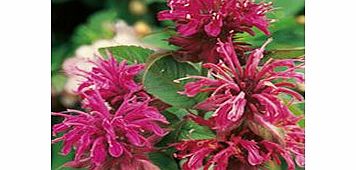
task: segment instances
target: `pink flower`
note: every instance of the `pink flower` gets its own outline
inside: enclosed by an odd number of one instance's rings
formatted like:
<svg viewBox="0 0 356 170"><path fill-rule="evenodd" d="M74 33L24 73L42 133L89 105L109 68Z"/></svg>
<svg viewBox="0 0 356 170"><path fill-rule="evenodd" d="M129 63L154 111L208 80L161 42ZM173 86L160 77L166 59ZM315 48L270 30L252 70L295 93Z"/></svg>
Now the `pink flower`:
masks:
<svg viewBox="0 0 356 170"><path fill-rule="evenodd" d="M297 124L300 119L292 115L282 118L275 119L273 122L268 122L264 115L255 114L253 120L248 120L246 124L254 133L259 135L266 139L260 143L268 150L267 156L268 155L278 163L280 163L279 156L282 156L286 161L288 165L288 170L294 170L295 166L292 155L294 155L294 159L297 165L304 168L305 160L305 134L304 129L300 128ZM270 136L266 136L266 131L272 135Z"/></svg>
<svg viewBox="0 0 356 170"><path fill-rule="evenodd" d="M180 143L174 145L178 152L179 153L175 156L180 159L184 158L188 158L186 162L182 165L184 170L197 170L204 166L204 170L208 170L210 167L214 167L214 170L225 170L229 167L241 167L249 167L249 169L254 169L258 167L263 163L264 163L267 157L261 156L264 154L258 145L258 143L252 140L248 140L237 137L233 137L229 140L221 141L214 139L198 140L194 140L184 141Z"/></svg>
<svg viewBox="0 0 356 170"><path fill-rule="evenodd" d="M151 100L149 96L143 92L133 94L129 93L123 97L123 101L119 108L115 110L106 103L97 89L89 87L82 89L81 93L85 98L88 108L87 112L76 110L69 110L65 112L57 113L52 114L56 116L61 116L65 118L63 122L53 126L53 135L56 136L58 132L65 134L53 140L53 143L63 141L62 154L67 155L74 147L75 151L75 157L74 161L67 164L67 166L76 167L88 167L91 169L109 169L107 167L123 170L125 166L141 166L142 161L147 160L145 153L152 151L153 142L166 134L166 131L159 126L159 124L168 124L164 116L159 113L157 109L148 105Z"/></svg>
<svg viewBox="0 0 356 170"><path fill-rule="evenodd" d="M91 61L95 65L90 72L82 70L79 71L85 79L80 85L77 91L81 94L80 92L84 89L90 86L94 85L101 95L103 99L107 101L111 104L116 106L122 102L124 96L129 93L134 92L140 91L142 89L142 85L137 84L134 79L139 72L143 70L144 66L141 64L127 65L125 60L119 63L117 61L112 55L108 53L109 59L106 60L99 56L96 62Z"/></svg>
<svg viewBox="0 0 356 170"><path fill-rule="evenodd" d="M218 54L216 51L218 39L225 41L236 33L241 33L246 32L252 35L256 34L251 28L255 27L259 29L267 35L271 34L268 30L269 22L265 15L265 13L271 10L271 3L255 3L249 0L199 0L169 0L168 3L170 10L161 11L158 15L158 20L171 20L176 23L178 34L169 39L170 43L182 48L176 53L178 59L196 62L199 61L216 63ZM236 43L235 46L236 50L242 55L248 49L244 43Z"/></svg>
<svg viewBox="0 0 356 170"><path fill-rule="evenodd" d="M298 59L278 60L270 60L262 64L259 63L263 56L263 51L268 42L259 49L252 51L248 58L246 65L242 66L237 58L231 41L226 43L220 42L218 51L221 55L222 60L217 64L207 63L202 66L208 69L208 76L189 76L182 79L196 79L197 81L187 83L184 91L179 93L192 97L203 92L210 94L208 98L195 106L197 109L214 112L212 116L207 120L193 114L188 115L189 118L201 125L207 126L216 131L217 139L213 139L219 144L214 145L210 144L206 145L204 150L203 145L195 146L188 150L177 148L180 152L184 151L186 157L190 157L186 166L193 169L203 165L199 163L213 153L218 153L206 162L212 164L216 163L215 169L225 169L229 165L227 157L235 156L237 160L231 161L241 165L241 169L253 169L269 160L274 160L280 163L279 156L282 156L286 161L290 170L295 169L294 159L298 166L304 166L304 130L297 125L301 117L295 116L281 100L278 95L282 93L292 96L292 100L302 101L304 97L291 89L297 86L291 80L303 83L304 79L303 75L295 71L303 66L295 63L303 61ZM229 148L228 146L238 147L247 150L247 155ZM223 152L215 150L224 142ZM196 164L189 164L190 159L196 160ZM284 67L282 71L275 70L280 67ZM225 157L217 157L221 153Z"/></svg>
<svg viewBox="0 0 356 170"><path fill-rule="evenodd" d="M170 10L161 11L158 15L158 20L171 20L175 21L179 33L184 36L191 36L199 32L204 32L211 37L218 37L222 34L234 32L236 33L247 32L253 35L254 33L252 29L255 26L266 34L270 34L267 28L269 24L264 14L270 10L271 3L266 4L264 3L255 3L249 0L177 0L168 0L168 5Z"/></svg>
<svg viewBox="0 0 356 170"><path fill-rule="evenodd" d="M183 170L195 170L203 168L207 170L213 167L214 170L224 170L233 168L237 169L256 170L262 167L267 162L272 160L279 164L281 164L279 157L283 157L286 161L288 166L288 170L295 170L295 164L293 160L293 156L298 166L303 167L304 165L304 131L300 128L294 125L295 130L291 130L285 127L283 129L286 134L283 138L281 143L273 138L267 139L264 138L263 134L261 136L262 129L257 129L261 132L254 133L256 129L252 130L248 124L248 129L246 126L242 126L241 130L234 130L235 134L226 135L224 139L188 140L173 144L179 153L175 155L179 159L187 158L187 161L183 165ZM268 132L264 132L262 133L268 134Z"/></svg>
<svg viewBox="0 0 356 170"><path fill-rule="evenodd" d="M261 114L270 122L283 118L292 114L277 96L281 93L291 95L295 100L303 101L303 96L292 90L295 84L287 81L293 79L304 83L303 75L295 71L303 65L297 65L294 63L301 60L290 59L270 61L259 67L259 63L263 56L264 47L255 50L250 54L246 65L242 67L233 49L232 41L225 43L220 42L218 50L223 60L217 64L207 63L202 65L209 70L207 77L199 76L189 76L186 78L197 79L198 81L187 83L184 91L179 93L192 97L202 92L210 92L210 97L195 107L199 109L215 112L210 120L216 122L214 128L221 132L228 132L238 126L244 116L256 114ZM285 71L274 71L278 67L286 67ZM275 80L282 80L276 84Z"/></svg>

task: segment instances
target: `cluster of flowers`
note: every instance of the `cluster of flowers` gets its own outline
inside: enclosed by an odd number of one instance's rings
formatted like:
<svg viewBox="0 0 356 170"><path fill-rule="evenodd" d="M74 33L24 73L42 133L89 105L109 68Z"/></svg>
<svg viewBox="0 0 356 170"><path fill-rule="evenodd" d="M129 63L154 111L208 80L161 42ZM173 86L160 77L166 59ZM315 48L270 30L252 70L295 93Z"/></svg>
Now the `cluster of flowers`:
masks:
<svg viewBox="0 0 356 170"><path fill-rule="evenodd" d="M304 129L299 127L298 123L302 117L295 116L288 108L288 104L305 99L294 89L297 83L304 83L304 76L296 71L304 67L302 59L263 60L265 48L270 39L260 48L252 49L244 43L233 40L233 34L245 32L254 35L252 28L256 27L267 35L269 22L265 15L272 8L270 3L256 3L250 0L168 0L169 10L163 11L158 14L159 20L173 20L177 27L177 34L169 39L170 43L181 47L174 55L180 59L196 62L203 62L203 67L208 70L207 76L189 76L181 78L194 80L186 84L184 91L177 92L192 98L200 93L209 93L208 97L202 102L193 107L206 113L213 112L212 116L206 119L199 115L191 113L186 118L209 128L216 134L216 138L210 139L190 139L171 144L177 151L175 158L186 160L182 166L184 170L212 169L219 170L231 169L246 170L257 170L271 161L281 164L281 157L287 164L289 170L294 170L296 165L304 167ZM159 169L147 159L147 153L154 151L154 144L169 132L162 127L169 123L152 104L152 97L144 91L143 86L135 81L135 77L145 66L139 64L127 65L125 61L118 63L112 55L107 60L101 59L92 63L96 65L89 71L80 70L79 74L85 79L78 88L77 93L82 99L82 107L87 111L70 110L52 115L64 117L64 121L53 126L53 135L64 133L61 137L55 138L53 142L63 141L62 154L68 154L73 147L75 151L75 160L65 164L70 167L86 167L92 169L113 169L124 170ZM291 96L290 103L286 104L280 98L281 93Z"/></svg>
<svg viewBox="0 0 356 170"><path fill-rule="evenodd" d="M185 170L197 169L203 166L206 170L213 165L216 170L224 170L229 167L233 168L251 170L257 169L269 161L272 160L280 164L281 162L279 158L283 157L287 163L290 170L295 170L293 155L298 166L304 166L304 130L297 125L301 117L296 116L291 113L286 105L279 99L278 95L282 93L290 95L296 100L302 101L304 97L289 88L297 87L292 83L287 80L293 79L299 82L304 82L303 76L295 71L304 65L297 65L294 63L303 61L295 59L268 61L259 68L260 61L263 57L264 47L268 42L260 48L252 51L245 66L241 66L238 60L231 41L229 42L219 42L218 51L222 59L219 63L215 64L211 63L206 63L202 66L208 70L208 77L198 76L189 76L185 78L198 80L196 81L187 83L184 91L179 93L192 97L200 93L210 93L209 97L204 101L195 106L196 109L213 112L212 116L208 119L204 119L196 115L192 114L187 117L201 125L210 127L216 134L216 139L198 140L190 140L175 144L176 148L179 152L177 158L188 158L188 160L184 165ZM286 71L275 71L276 67L286 67ZM283 81L274 82L279 79Z"/></svg>
<svg viewBox="0 0 356 170"><path fill-rule="evenodd" d="M66 163L65 166L77 168L85 168L101 170L111 169L126 170L148 170L159 169L147 159L147 153L152 152L154 143L168 132L160 126L169 123L156 107L151 106L151 97L142 89L142 85L138 84L134 81L135 76L144 68L144 65L127 65L125 61L118 63L112 55L107 61L99 57L97 61L93 62L94 66L90 73L80 69L78 74L85 78L76 93L82 97L82 107L88 111L70 110L59 113L53 113L53 115L64 117L64 121L53 126L53 136L64 131L64 135L53 140L53 143L63 141L62 154L66 155L70 153L71 149L75 147L75 157L74 161Z"/></svg>
<svg viewBox="0 0 356 170"><path fill-rule="evenodd" d="M261 48L253 50L242 43L233 42L233 34L245 32L254 35L252 28L256 27L268 36L270 34L268 30L269 21L265 15L271 8L271 3L257 3L247 0L168 0L169 10L163 11L158 14L159 20L173 20L177 26L177 35L169 39L170 43L181 47L176 56L183 60L194 61L203 61L203 67L208 70L208 76L189 76L182 79L195 79L196 81L185 84L185 90L180 93L189 97L193 97L200 93L206 93L210 94L206 100L196 105L195 109L213 113L209 119L205 119L197 115L191 114L187 117L201 125L207 126L216 133L216 139L196 140L186 140L173 145L178 150L177 159L188 159L183 165L184 170L208 169L212 167L217 170L234 169L245 170L252 170L257 169L270 161L281 163L280 157L285 159L289 170L295 170L295 161L298 166L304 167L304 130L297 125L301 118L293 115L278 95L282 93L292 96L292 100L302 101L304 97L291 89L296 88L295 82L304 83L304 76L295 71L303 66L301 59L269 60L264 63L260 60L264 57L264 49L270 40L264 44ZM281 67L285 68L283 72L275 70Z"/></svg>

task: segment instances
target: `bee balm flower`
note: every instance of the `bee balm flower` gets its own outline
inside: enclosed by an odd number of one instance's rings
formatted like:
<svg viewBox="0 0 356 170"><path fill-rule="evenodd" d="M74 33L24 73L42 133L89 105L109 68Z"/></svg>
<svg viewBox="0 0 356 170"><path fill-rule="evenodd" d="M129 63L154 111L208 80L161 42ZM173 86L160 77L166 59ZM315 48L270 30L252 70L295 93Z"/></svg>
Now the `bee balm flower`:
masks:
<svg viewBox="0 0 356 170"><path fill-rule="evenodd" d="M168 5L170 10L161 11L158 15L158 20L173 20L177 25L177 29L180 34L184 36L190 36L202 31L211 37L218 37L223 34L231 32L247 32L253 35L252 27L255 26L266 34L269 34L268 28L268 22L265 16L265 13L270 10L270 3L255 3L249 0L210 0L206 1L200 0L168 0Z"/></svg>
<svg viewBox="0 0 356 170"><path fill-rule="evenodd" d="M178 35L169 39L169 42L182 48L177 52L183 59L191 61L217 62L216 48L217 38L224 41L232 36L233 34L246 32L252 35L256 34L251 28L255 27L259 29L267 35L269 35L268 27L269 23L265 15L271 8L271 3L255 3L249 0L210 0L206 1L200 0L168 0L168 4L170 10L161 11L158 15L158 20L171 20L175 22L177 27ZM244 48L237 46L238 50L243 50Z"/></svg>
<svg viewBox="0 0 356 170"><path fill-rule="evenodd" d="M199 76L189 76L186 78L197 79L198 81L187 83L184 91L179 93L192 97L201 92L211 92L210 97L195 107L199 109L210 111L214 111L212 118L216 123L216 129L222 132L227 132L236 127L243 117L252 114L263 114L268 121L272 121L277 118L292 114L277 96L281 93L290 95L297 100L301 101L303 98L300 94L289 88L296 86L292 83L287 81L293 79L304 83L303 75L295 71L302 66L294 63L301 60L290 59L286 60L277 60L266 63L260 67L259 64L263 56L264 47L267 43L261 48L255 50L251 53L245 66L241 66L233 49L231 39L228 43L219 42L219 46L218 51L224 61L217 64L207 63L202 65L209 70L207 77ZM286 67L285 71L274 71L278 67ZM281 79L281 82L276 83L275 80Z"/></svg>
<svg viewBox="0 0 356 170"><path fill-rule="evenodd" d="M293 139L293 141L290 140L291 136L286 134L285 140L288 144L284 145L274 141L261 138L247 128L243 127L241 131L238 131L237 135L227 135L225 139L186 140L172 145L179 151L175 156L179 159L187 158L187 161L183 165L183 170L195 170L204 168L204 170L212 169L217 170L235 169L244 170L254 170L261 169L265 163L272 160L280 164L281 164L279 157L283 157L286 161L288 165L288 170L295 170L295 165L293 159L293 155L295 155L295 159L298 166L304 166L304 143L304 137L300 138L298 137ZM296 149L296 144L299 148L303 147L303 151ZM294 132L288 131L288 133L296 133L296 131ZM302 139L298 143L296 139ZM300 131L304 136L304 132ZM289 146L294 145L294 148Z"/></svg>
<svg viewBox="0 0 356 170"><path fill-rule="evenodd" d="M55 136L59 133L65 133L60 137L54 139L53 143L63 141L62 153L65 155L71 152L71 148L75 149L75 160L65 165L72 167L86 167L92 169L109 169L111 168L125 170L127 166L137 169L145 164L150 164L147 160L145 153L152 151L153 142L166 134L166 131L159 126L159 124L167 124L166 119L159 113L157 109L148 105L151 100L147 94L142 93L125 95L122 103L118 109L114 110L105 102L98 90L87 88L82 92L87 101L89 111L85 112L77 110L70 110L60 113L52 113L56 116L61 116L65 118L63 122L53 126L53 135Z"/></svg>
<svg viewBox="0 0 356 170"><path fill-rule="evenodd" d="M219 46L218 51L221 55L222 60L217 64L207 63L202 65L209 70L207 77L199 76L189 76L185 78L196 79L199 81L187 83L184 91L179 93L192 97L202 92L210 92L209 98L195 106L197 109L215 112L207 121L196 115L189 115L190 118L199 124L207 126L216 131L217 138L208 142L213 142L214 144L202 145L202 142L194 140L188 141L189 145L199 145L189 149L178 144L177 149L183 158L188 157L188 161L186 164L187 169L201 167L203 160L210 158L204 168L208 169L210 165L215 165L215 169L225 169L232 163L234 167L240 167L240 169L256 169L265 162L270 160L274 160L280 163L279 156L283 157L286 161L290 170L296 169L293 159L293 155L298 166L304 166L304 130L297 125L301 117L296 117L280 99L278 95L282 93L289 95L295 100L303 101L303 96L289 88L297 87L289 80L295 80L300 83L304 82L303 76L295 71L303 65L297 65L295 64L302 61L293 59L269 61L260 65L260 61L263 57L263 51L268 42L258 49L252 51L248 58L246 65L242 66L239 62L233 48L232 41L225 43L219 41ZM275 69L279 67L283 67L282 72ZM181 145L185 146L184 141Z"/></svg>
<svg viewBox="0 0 356 170"><path fill-rule="evenodd" d="M183 170L193 170L200 169L202 166L206 170L210 169L210 167L214 167L214 170L225 170L229 167L233 167L237 169L243 169L254 170L265 161L265 157L263 157L259 147L255 141L245 140L234 136L231 140L221 141L214 139L198 140L194 140L184 141L174 145L178 151L177 157L181 159L182 158L189 158L183 165Z"/></svg>

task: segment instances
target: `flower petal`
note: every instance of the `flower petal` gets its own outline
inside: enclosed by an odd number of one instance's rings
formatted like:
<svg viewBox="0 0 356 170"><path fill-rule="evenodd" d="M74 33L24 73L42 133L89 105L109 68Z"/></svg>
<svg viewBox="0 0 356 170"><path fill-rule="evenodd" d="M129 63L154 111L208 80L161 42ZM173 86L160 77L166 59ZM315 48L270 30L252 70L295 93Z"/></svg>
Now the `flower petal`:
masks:
<svg viewBox="0 0 356 170"><path fill-rule="evenodd" d="M107 136L109 147L109 152L111 156L116 157L120 157L123 153L123 146L118 142L114 139L111 138L113 137Z"/></svg>
<svg viewBox="0 0 356 170"><path fill-rule="evenodd" d="M106 151L104 143L104 141L103 137L101 137L95 140L91 149L91 153L90 156L92 160L92 161L96 166L100 166L106 159Z"/></svg>

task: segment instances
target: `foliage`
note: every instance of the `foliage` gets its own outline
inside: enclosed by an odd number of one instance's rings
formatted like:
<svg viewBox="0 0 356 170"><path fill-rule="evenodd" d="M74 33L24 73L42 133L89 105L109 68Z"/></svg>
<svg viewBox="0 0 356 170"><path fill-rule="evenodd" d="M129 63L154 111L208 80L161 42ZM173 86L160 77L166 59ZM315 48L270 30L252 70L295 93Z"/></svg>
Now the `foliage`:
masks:
<svg viewBox="0 0 356 170"><path fill-rule="evenodd" d="M143 77L143 83L147 92L158 98L163 101L173 106L187 108L192 107L197 101L196 99L187 97L179 94L176 92L184 90L184 84L187 83L186 81L182 83L177 83L176 80L182 78L186 77L188 75L199 75L199 72L192 64L188 63L179 62L175 60L170 56L162 56L155 59L148 65L147 65L145 73Z"/></svg>

